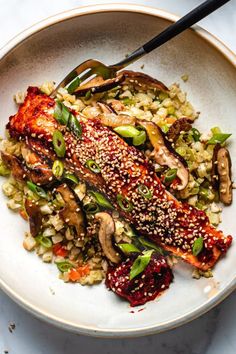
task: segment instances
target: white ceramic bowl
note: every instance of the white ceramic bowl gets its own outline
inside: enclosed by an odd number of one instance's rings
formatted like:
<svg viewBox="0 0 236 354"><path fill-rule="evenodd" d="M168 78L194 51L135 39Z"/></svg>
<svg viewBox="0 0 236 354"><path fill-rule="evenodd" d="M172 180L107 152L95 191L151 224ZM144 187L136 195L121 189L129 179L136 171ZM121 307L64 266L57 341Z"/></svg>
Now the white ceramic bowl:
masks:
<svg viewBox="0 0 236 354"><path fill-rule="evenodd" d="M104 284L92 287L83 287L79 285L65 284L57 278L57 271L54 266L43 263L36 255L26 252L22 246L23 234L27 229L27 223L7 209L5 199L1 192L0 197L1 232L0 239L0 287L22 306L37 316L60 327L80 333L98 336L134 336L148 334L166 330L184 323L204 313L222 300L235 288L236 260L236 246L234 242L226 257L219 262L214 271L214 278L195 280L191 278L191 267L181 263L174 269L175 279L169 290L158 299L143 306L144 310L139 312L136 307L133 314L128 304L106 290ZM47 80L60 81L71 68L88 58L96 58L107 63L114 63L153 36L177 18L160 10L138 6L124 5L102 5L77 9L54 16L30 28L17 36L0 51L0 127L2 136L9 116L17 110L11 97L19 90L25 90L29 84L39 84ZM235 114L236 110L236 57L219 40L197 26L194 30L189 30L138 62L132 68L139 70L144 63L144 71L159 79L168 85L175 81L180 82L183 89L188 91L189 99L201 113L198 123L201 129L206 130L210 127L220 125L224 131L234 133L230 150L235 152L236 130ZM225 233L236 234L236 209L235 205L224 208L222 228ZM181 83L180 76L189 73L189 82ZM234 173L236 162L233 153Z"/></svg>

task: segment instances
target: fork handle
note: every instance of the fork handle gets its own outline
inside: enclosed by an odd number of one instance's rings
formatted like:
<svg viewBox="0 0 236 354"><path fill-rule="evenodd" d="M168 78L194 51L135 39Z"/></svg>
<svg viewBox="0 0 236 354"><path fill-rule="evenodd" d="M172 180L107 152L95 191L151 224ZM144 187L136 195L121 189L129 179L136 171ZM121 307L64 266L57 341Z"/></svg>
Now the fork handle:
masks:
<svg viewBox="0 0 236 354"><path fill-rule="evenodd" d="M207 0L194 9L174 23L168 27L162 32L153 38L142 46L129 55L129 56L113 66L119 70L125 67L133 62L137 60L146 54L152 51L168 41L185 30L193 25L213 12L226 3L231 0Z"/></svg>

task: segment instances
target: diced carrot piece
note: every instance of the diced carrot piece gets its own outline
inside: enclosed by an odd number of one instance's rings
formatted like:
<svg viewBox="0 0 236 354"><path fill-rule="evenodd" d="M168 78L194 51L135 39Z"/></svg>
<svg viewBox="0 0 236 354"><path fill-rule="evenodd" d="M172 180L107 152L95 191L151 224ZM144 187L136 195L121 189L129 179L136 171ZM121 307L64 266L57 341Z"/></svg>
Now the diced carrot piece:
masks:
<svg viewBox="0 0 236 354"><path fill-rule="evenodd" d="M53 247L53 253L57 256L66 257L68 253L68 252L59 242L57 245L56 243Z"/></svg>
<svg viewBox="0 0 236 354"><path fill-rule="evenodd" d="M20 210L19 213L22 218L27 221L28 220L28 216L25 210Z"/></svg>
<svg viewBox="0 0 236 354"><path fill-rule="evenodd" d="M165 120L167 124L173 124L176 120L176 118L174 117L167 117Z"/></svg>
<svg viewBox="0 0 236 354"><path fill-rule="evenodd" d="M83 266L79 267L76 269L72 268L69 273L69 280L73 281L77 281L78 280L82 277L88 274L89 274L90 270L88 265Z"/></svg>

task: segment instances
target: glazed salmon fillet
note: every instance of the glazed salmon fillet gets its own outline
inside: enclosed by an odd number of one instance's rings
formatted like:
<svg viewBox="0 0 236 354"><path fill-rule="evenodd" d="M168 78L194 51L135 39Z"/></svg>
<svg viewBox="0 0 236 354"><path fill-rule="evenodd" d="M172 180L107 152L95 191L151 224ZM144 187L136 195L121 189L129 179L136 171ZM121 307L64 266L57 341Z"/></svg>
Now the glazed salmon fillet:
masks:
<svg viewBox="0 0 236 354"><path fill-rule="evenodd" d="M211 225L208 218L204 212L177 200L167 191L155 173L153 165L148 162L143 153L134 147L130 146L111 129L102 125L99 119L90 119L79 117L82 130L82 137L78 138L64 126L59 124L53 115L55 104L55 100L42 93L37 88L29 87L27 95L17 114L11 117L7 126L11 137L25 142L38 153L46 154L52 160L57 158L53 148L52 137L55 130L60 130L63 135L66 147L64 162L66 169L78 176L82 180L91 185L99 191L104 193L123 218L135 227L138 235L143 235L173 254L180 257L187 262L202 270L206 270L213 267L221 255L227 251L232 241L232 236L226 236ZM198 238L203 238L203 248L197 256L193 254L193 244ZM99 173L94 173L86 167L87 160L94 160L99 167ZM151 192L151 198L146 198L139 192L139 187L145 185Z"/></svg>

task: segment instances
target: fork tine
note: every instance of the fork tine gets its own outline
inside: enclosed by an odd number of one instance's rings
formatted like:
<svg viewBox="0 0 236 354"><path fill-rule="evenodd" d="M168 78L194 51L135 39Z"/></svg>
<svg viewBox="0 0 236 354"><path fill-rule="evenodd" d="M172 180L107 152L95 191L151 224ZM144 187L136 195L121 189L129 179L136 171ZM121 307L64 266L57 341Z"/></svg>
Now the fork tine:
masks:
<svg viewBox="0 0 236 354"><path fill-rule="evenodd" d="M92 59L90 59L83 62L83 63L73 69L57 86L54 90L51 95L51 97L55 97L57 92L60 87L64 87L66 86L74 79L78 76L80 77L83 72L86 71L88 71L83 75L82 75L81 79L83 78L82 82L83 81L89 77L90 76L91 76L93 69L95 69L97 67L106 66L100 62L96 60Z"/></svg>

